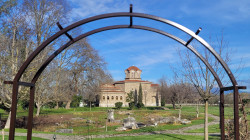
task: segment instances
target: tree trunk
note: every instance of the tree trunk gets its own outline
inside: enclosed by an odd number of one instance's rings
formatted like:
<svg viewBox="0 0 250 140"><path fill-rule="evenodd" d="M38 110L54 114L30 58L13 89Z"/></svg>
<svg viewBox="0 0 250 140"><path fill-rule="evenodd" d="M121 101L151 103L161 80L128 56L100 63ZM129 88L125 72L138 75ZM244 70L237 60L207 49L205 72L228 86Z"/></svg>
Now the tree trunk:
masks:
<svg viewBox="0 0 250 140"><path fill-rule="evenodd" d="M90 100L90 102L90 112L91 110L91 106L92 104Z"/></svg>
<svg viewBox="0 0 250 140"><path fill-rule="evenodd" d="M37 108L36 116L39 116L40 115L40 111L41 107L40 104L36 104Z"/></svg>
<svg viewBox="0 0 250 140"><path fill-rule="evenodd" d="M70 109L71 100L69 101L68 101L65 107L66 109Z"/></svg>
<svg viewBox="0 0 250 140"><path fill-rule="evenodd" d="M179 113L179 120L181 120L181 112L182 106L180 104Z"/></svg>
<svg viewBox="0 0 250 140"><path fill-rule="evenodd" d="M59 107L59 106L58 102L56 102L56 106L53 108L58 109Z"/></svg>
<svg viewBox="0 0 250 140"><path fill-rule="evenodd" d="M179 120L181 120L181 107L179 110Z"/></svg>
<svg viewBox="0 0 250 140"><path fill-rule="evenodd" d="M173 109L176 109L175 104L176 103L172 103L173 107Z"/></svg>
<svg viewBox="0 0 250 140"><path fill-rule="evenodd" d="M197 103L196 114L197 119L199 116L199 108Z"/></svg>
<svg viewBox="0 0 250 140"><path fill-rule="evenodd" d="M208 140L208 100L205 100L205 121L204 130L205 128L204 134L205 140Z"/></svg>
<svg viewBox="0 0 250 140"><path fill-rule="evenodd" d="M9 129L10 127L10 120L11 116L11 112L10 110L8 118L5 125L4 129Z"/></svg>

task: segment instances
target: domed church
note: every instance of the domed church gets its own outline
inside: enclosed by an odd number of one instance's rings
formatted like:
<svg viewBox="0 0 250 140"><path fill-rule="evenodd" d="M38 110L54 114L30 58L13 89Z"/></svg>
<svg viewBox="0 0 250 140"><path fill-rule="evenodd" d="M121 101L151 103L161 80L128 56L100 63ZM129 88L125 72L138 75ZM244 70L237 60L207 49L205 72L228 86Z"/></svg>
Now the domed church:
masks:
<svg viewBox="0 0 250 140"><path fill-rule="evenodd" d="M151 82L142 80L141 77L142 70L135 66L131 66L125 70L125 80L121 81L116 81L115 83L111 84L105 84L101 86L100 96L99 105L101 107L115 107L115 103L118 102L122 102L124 107L129 105L127 101L126 103L126 100L127 94L133 91L135 97L139 95L139 87L141 83L142 89L142 96L143 100L142 101L145 106L159 106L160 100L160 95L158 95L158 84L154 84Z"/></svg>

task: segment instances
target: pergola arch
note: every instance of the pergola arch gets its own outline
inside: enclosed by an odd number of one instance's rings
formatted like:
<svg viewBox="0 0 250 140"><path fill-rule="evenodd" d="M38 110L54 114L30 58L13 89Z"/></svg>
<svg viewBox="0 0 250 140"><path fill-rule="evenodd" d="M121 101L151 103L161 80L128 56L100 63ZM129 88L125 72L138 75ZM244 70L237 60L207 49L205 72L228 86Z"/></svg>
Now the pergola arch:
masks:
<svg viewBox="0 0 250 140"><path fill-rule="evenodd" d="M29 107L28 130L27 139L31 139L32 134L32 130L33 112L34 102L35 84L40 75L50 62L60 53L65 49L77 41L90 35L100 32L113 29L126 28L140 29L158 33L166 36L170 38L175 40L189 49L198 57L200 58L202 62L206 65L215 78L220 88L220 113L221 135L221 139L224 139L224 90L234 90L234 112L235 138L239 140L239 125L238 102L238 89L242 89L246 88L242 86L238 86L237 82L234 76L228 66L219 55L205 40L198 36L200 29L195 33L189 29L179 24L169 20L155 16L141 13L132 13L132 9L131 7L130 12L110 13L87 18L72 24L63 29L59 23L58 26L61 30L56 33L40 45L27 59L20 68L13 81L5 82L6 83L13 84L12 94L11 121L11 125L9 135L10 140L14 139L15 129L16 113L17 99L18 89L19 85L30 86L30 102ZM19 81L24 72L29 65L36 56L47 46L52 42L63 34L67 35L69 37L70 41L65 44L51 55L44 63L37 72L30 83L22 82ZM120 25L108 26L90 31L79 36L73 39L67 32L81 25L94 21L107 18L111 18L114 17L130 17L130 25ZM205 60L201 54L200 54L189 44L194 38L198 41L212 53L222 66L230 79L233 86L231 87L224 87L220 79L217 74L213 69L211 65ZM184 32L191 36L191 37L187 42L173 35L160 30L144 26L137 25L133 25L133 17L138 17L147 19L151 19L157 21L167 24Z"/></svg>

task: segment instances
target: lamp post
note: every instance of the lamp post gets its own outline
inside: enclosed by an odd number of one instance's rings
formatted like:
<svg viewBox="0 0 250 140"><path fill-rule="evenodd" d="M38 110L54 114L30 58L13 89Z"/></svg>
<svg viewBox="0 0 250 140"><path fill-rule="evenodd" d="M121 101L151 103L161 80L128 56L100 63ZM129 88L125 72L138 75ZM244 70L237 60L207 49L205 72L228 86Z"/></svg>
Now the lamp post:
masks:
<svg viewBox="0 0 250 140"><path fill-rule="evenodd" d="M56 134L53 135L53 140L56 140Z"/></svg>

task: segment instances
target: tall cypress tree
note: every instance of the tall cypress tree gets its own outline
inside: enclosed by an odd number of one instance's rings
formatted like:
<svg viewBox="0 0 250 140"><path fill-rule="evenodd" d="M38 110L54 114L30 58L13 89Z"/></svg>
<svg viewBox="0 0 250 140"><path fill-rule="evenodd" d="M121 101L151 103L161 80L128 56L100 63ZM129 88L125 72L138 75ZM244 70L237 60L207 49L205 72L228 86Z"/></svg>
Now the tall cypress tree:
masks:
<svg viewBox="0 0 250 140"><path fill-rule="evenodd" d="M134 95L134 100L135 106L138 102L138 97L137 90L135 88Z"/></svg>
<svg viewBox="0 0 250 140"><path fill-rule="evenodd" d="M142 103L142 98L143 100L142 93L142 87L140 82L139 90L138 103Z"/></svg>

